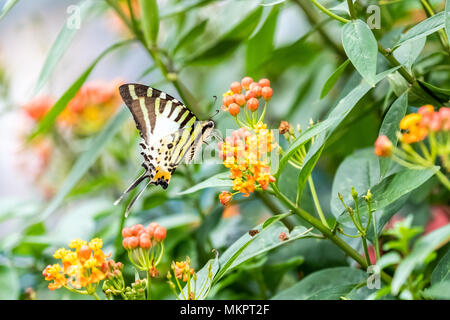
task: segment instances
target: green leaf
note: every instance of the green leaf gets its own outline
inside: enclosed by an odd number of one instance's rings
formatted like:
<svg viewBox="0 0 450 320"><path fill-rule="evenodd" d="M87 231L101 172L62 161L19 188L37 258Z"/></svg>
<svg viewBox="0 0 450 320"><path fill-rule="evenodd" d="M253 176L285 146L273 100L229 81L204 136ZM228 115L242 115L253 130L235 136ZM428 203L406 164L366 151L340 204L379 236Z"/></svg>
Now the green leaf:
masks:
<svg viewBox="0 0 450 320"><path fill-rule="evenodd" d="M309 275L291 287L279 293L272 298L274 300L339 300L341 296L344 296L350 293L357 285L366 281L368 277L367 273L359 269L347 267L336 267L317 271Z"/></svg>
<svg viewBox="0 0 450 320"><path fill-rule="evenodd" d="M342 195L345 203L348 204L352 202L351 189L353 186L360 195L364 194L373 186L379 182L380 178L380 174L378 162L378 157L373 153L373 148L369 147L355 152L346 158L340 165L337 170L333 181L331 199L330 205L332 214L337 217L341 214L344 208L338 197L338 192Z"/></svg>
<svg viewBox="0 0 450 320"><path fill-rule="evenodd" d="M258 7L254 10L230 30L223 35L218 37L218 40L202 49L191 57L187 59L186 64L197 62L208 62L213 59L217 59L226 56L232 52L244 41L251 35L257 26L262 13L263 7Z"/></svg>
<svg viewBox="0 0 450 320"><path fill-rule="evenodd" d="M419 170L405 169L402 170L385 178L370 189L373 196L372 209L378 221L377 227L379 231L394 212L391 210L384 212L380 215L380 212L375 212L387 207L399 201L406 195L420 186L433 176L435 172L440 167L434 167L432 168ZM342 224L354 230L354 226L350 218L344 208L338 218L338 221ZM359 201L362 205L360 207L360 212L363 225L367 223L368 214L367 207L364 203L364 199L360 197ZM352 206L352 201L346 204Z"/></svg>
<svg viewBox="0 0 450 320"><path fill-rule="evenodd" d="M433 271L431 277L431 284L436 284L439 282L446 281L450 281L450 248L445 255L441 259L438 264Z"/></svg>
<svg viewBox="0 0 450 320"><path fill-rule="evenodd" d="M450 39L450 0L446 0L445 11L445 31L446 29L447 38Z"/></svg>
<svg viewBox="0 0 450 320"><path fill-rule="evenodd" d="M450 300L450 280L448 281L444 281L433 285L429 288L425 290L424 291L424 296L428 298Z"/></svg>
<svg viewBox="0 0 450 320"><path fill-rule="evenodd" d="M51 201L42 214L41 219L44 220L61 204L65 197L93 164L100 154L106 144L115 134L119 130L121 126L129 116L129 114L126 108L122 108L107 124L97 136L93 139L85 152L78 158L64 182L55 197Z"/></svg>
<svg viewBox="0 0 450 320"><path fill-rule="evenodd" d="M297 137L285 152L280 161L278 170L275 176L279 176L282 170L286 164L295 152L311 139L327 129L334 124L334 119L328 119L318 123L310 127L301 133L299 137Z"/></svg>
<svg viewBox="0 0 450 320"><path fill-rule="evenodd" d="M394 147L397 145L398 138L397 133L400 129L399 125L401 120L405 115L407 110L408 104L408 92L406 91L399 97L394 101L383 120L379 133L379 135L386 135L392 143ZM381 177L384 177L388 171L393 160L387 158L379 157L380 171Z"/></svg>
<svg viewBox="0 0 450 320"><path fill-rule="evenodd" d="M233 269L243 263L263 253L285 244L289 243L298 239L306 237L309 230L302 226L295 227L289 234L289 230L279 220L272 220L270 224L266 225L264 229L259 225L252 229L258 231L258 233L252 237L247 233L245 234L230 246L219 258L220 269L215 278L214 277L214 282L219 281L225 273ZM280 233L283 232L287 235L287 239L283 241L279 239Z"/></svg>
<svg viewBox="0 0 450 320"><path fill-rule="evenodd" d="M157 43L157 39L159 30L159 23L160 25L159 16L158 5L156 0L139 0L140 9L141 15L141 24L145 39L148 45L154 45Z"/></svg>
<svg viewBox="0 0 450 320"><path fill-rule="evenodd" d="M344 49L348 57L357 70L361 75L370 85L374 86L376 82L375 78L376 74L377 59L378 49L377 42L370 28L361 20L354 20L345 25L342 30L342 41Z"/></svg>
<svg viewBox="0 0 450 320"><path fill-rule="evenodd" d="M327 139L352 110L359 101L373 87L364 81L342 98L336 106L330 113L326 121L330 119L331 123L330 128L327 132L323 132L317 136L315 142L308 151L303 162L303 166L307 166L309 161L314 161L315 156L321 149L327 140ZM400 67L395 67L376 75L375 83L377 83ZM282 162L280 160L280 168Z"/></svg>
<svg viewBox="0 0 450 320"><path fill-rule="evenodd" d="M439 12L418 24L410 29L404 34L402 35L400 39L395 45L394 49L407 42L411 41L415 41L419 39L423 38L443 28L445 21L445 16L444 12Z"/></svg>
<svg viewBox="0 0 450 320"><path fill-rule="evenodd" d="M412 66L420 54L424 47L426 42L426 38L424 37L415 41L411 41L404 43L394 51L394 57L403 65L410 71L411 71Z"/></svg>
<svg viewBox="0 0 450 320"><path fill-rule="evenodd" d="M376 264L381 270L389 266L397 264L401 262L401 258L400 254L395 251L392 251L382 255L380 259L376 262Z"/></svg>
<svg viewBox="0 0 450 320"><path fill-rule="evenodd" d="M36 85L33 92L33 96L37 94L47 82L56 65L68 48L76 33L81 28L76 28L70 25L69 22L72 17L69 17L65 22L55 41L52 45L42 68ZM104 11L106 7L105 3L101 1L89 0L83 0L76 5L79 9L80 25L91 19L98 16L99 13Z"/></svg>
<svg viewBox="0 0 450 320"><path fill-rule="evenodd" d="M102 58L110 52L132 42L129 40L120 42L111 46L101 53L87 69L83 73L56 102L54 106L50 110L41 120L38 125L37 129L33 132L29 138L29 140L33 139L38 135L45 132L51 128L56 120L58 116L66 107L82 86L87 79L90 74L97 64Z"/></svg>
<svg viewBox="0 0 450 320"><path fill-rule="evenodd" d="M446 101L450 100L450 89L440 88L424 81L418 80L419 84L424 87L432 91L436 96L440 98L444 101Z"/></svg>
<svg viewBox="0 0 450 320"><path fill-rule="evenodd" d="M172 52L175 54L180 50L188 46L196 40L201 35L202 35L206 28L208 21L209 20L205 19L200 22L194 26L187 32L181 36L177 43Z"/></svg>
<svg viewBox="0 0 450 320"><path fill-rule="evenodd" d="M179 14L184 14L188 13L192 9L204 6L214 1L212 0L184 0L177 3L171 3L171 5L166 6L162 8L161 7L160 19L166 19L171 18Z"/></svg>
<svg viewBox="0 0 450 320"><path fill-rule="evenodd" d="M281 220L291 215L293 213L291 212L287 212L287 213L275 215L267 219L263 224L262 229L265 229L273 223L277 221Z"/></svg>
<svg viewBox="0 0 450 320"><path fill-rule="evenodd" d="M196 191L201 190L206 188L225 187L231 187L232 185L232 181L229 177L229 172L224 172L215 175L203 181L188 189L177 194L178 195L184 195L196 192Z"/></svg>
<svg viewBox="0 0 450 320"><path fill-rule="evenodd" d="M18 299L19 292L20 288L19 283L19 279L15 269L10 266L6 265L0 265L0 288L3 288L0 291L0 300L14 300Z"/></svg>
<svg viewBox="0 0 450 320"><path fill-rule="evenodd" d="M310 177L315 166L321 155L324 148L324 146L322 146L322 148L316 153L314 155L302 168L298 177L297 184L297 192L296 203L299 204L305 187L307 182Z"/></svg>
<svg viewBox="0 0 450 320"><path fill-rule="evenodd" d="M263 15L267 11L267 18L260 20L264 20L260 28L256 30L253 36L247 41L246 52L246 64L247 74L250 75L255 73L260 65L270 57L274 47L274 38L279 12L279 6L276 6L264 9Z"/></svg>
<svg viewBox="0 0 450 320"><path fill-rule="evenodd" d="M3 6L0 12L0 21L14 6L15 5L17 4L18 0L7 0L5 4Z"/></svg>
<svg viewBox="0 0 450 320"><path fill-rule="evenodd" d="M328 79L323 87L320 98L323 99L330 91L334 86L339 79L342 74L345 70L350 61L348 58L347 60L342 63L333 73Z"/></svg>
<svg viewBox="0 0 450 320"><path fill-rule="evenodd" d="M392 294L396 295L399 293L400 289L416 266L420 264L437 248L450 240L450 225L446 225L419 239L415 244L411 252L400 264L396 270L391 285L391 290Z"/></svg>

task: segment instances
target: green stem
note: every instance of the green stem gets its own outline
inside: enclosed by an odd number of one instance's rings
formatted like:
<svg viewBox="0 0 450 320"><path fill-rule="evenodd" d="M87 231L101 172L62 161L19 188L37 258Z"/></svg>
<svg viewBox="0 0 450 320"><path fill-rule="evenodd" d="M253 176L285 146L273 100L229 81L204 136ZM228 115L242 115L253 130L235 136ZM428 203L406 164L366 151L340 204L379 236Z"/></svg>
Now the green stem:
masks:
<svg viewBox="0 0 450 320"><path fill-rule="evenodd" d="M435 172L437 177L446 188L450 191L450 180L439 170L438 170Z"/></svg>
<svg viewBox="0 0 450 320"><path fill-rule="evenodd" d="M333 242L359 264L362 268L367 269L368 265L364 258L355 250L350 246L343 240L336 235L332 233L332 231L320 222L320 221L304 210L294 205L285 195L281 193L276 185L273 183L271 184L273 191L282 202L301 218L310 224L321 232L322 234ZM382 271L381 272L381 277L386 283L390 283L392 279L389 275Z"/></svg>
<svg viewBox="0 0 450 320"><path fill-rule="evenodd" d="M322 223L323 224L328 228L330 228L329 225L328 225L321 207L320 204L316 191L313 180L311 174L308 178L308 181L315 206L318 214Z"/></svg>
<svg viewBox="0 0 450 320"><path fill-rule="evenodd" d="M449 44L449 40L446 33L444 29L441 29L438 31L439 39L443 48L444 48L448 53L450 49ZM429 0L420 0L421 3L428 17L430 17L434 15L435 13L431 5L428 1Z"/></svg>
<svg viewBox="0 0 450 320"><path fill-rule="evenodd" d="M380 257L380 253L379 242L377 230L377 225L375 217L373 219L374 237L374 247L375 251L376 261L379 261Z"/></svg>
<svg viewBox="0 0 450 320"><path fill-rule="evenodd" d="M361 236L361 238L364 250L366 260L367 264L367 265L371 265L370 257L369 255L367 241L365 236Z"/></svg>
<svg viewBox="0 0 450 320"><path fill-rule="evenodd" d="M347 23L351 21L335 14L322 5L317 1L315 0L311 0L312 3L320 10L327 15L333 18L334 19L339 21L343 23Z"/></svg>
<svg viewBox="0 0 450 320"><path fill-rule="evenodd" d="M97 300L101 300L100 296L95 292L91 295Z"/></svg>
<svg viewBox="0 0 450 320"><path fill-rule="evenodd" d="M147 270L147 289L146 287L147 295L147 300L151 300L151 279L150 270Z"/></svg>
<svg viewBox="0 0 450 320"><path fill-rule="evenodd" d="M357 19L357 14L353 4L353 0L347 0L347 2L349 10L350 15L353 20Z"/></svg>

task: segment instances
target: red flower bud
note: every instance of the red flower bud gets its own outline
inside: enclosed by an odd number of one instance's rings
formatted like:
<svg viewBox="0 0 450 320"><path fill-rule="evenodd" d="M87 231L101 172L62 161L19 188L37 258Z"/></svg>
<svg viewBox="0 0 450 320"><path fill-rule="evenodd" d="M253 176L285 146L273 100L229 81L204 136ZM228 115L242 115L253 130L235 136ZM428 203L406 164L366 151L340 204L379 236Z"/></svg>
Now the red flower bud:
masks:
<svg viewBox="0 0 450 320"><path fill-rule="evenodd" d="M149 249L151 246L151 241L150 236L146 233L145 233L141 235L139 239L139 246L143 249Z"/></svg>
<svg viewBox="0 0 450 320"><path fill-rule="evenodd" d="M234 82L232 82L230 86L231 91L235 92L233 93L238 93L238 94L242 92L242 88L240 83L236 81Z"/></svg>
<svg viewBox="0 0 450 320"><path fill-rule="evenodd" d="M237 116L239 114L240 110L240 108L238 104L234 103L232 103L229 107L228 112L229 110L229 113L233 116Z"/></svg>
<svg viewBox="0 0 450 320"><path fill-rule="evenodd" d="M234 102L234 100L233 96L231 96L227 95L223 97L223 101L222 101L224 106L228 107L230 104Z"/></svg>
<svg viewBox="0 0 450 320"><path fill-rule="evenodd" d="M252 99L248 100L247 105L249 110L252 111L252 112L257 110L259 105L259 103L257 99L255 98L250 98Z"/></svg>
<svg viewBox="0 0 450 320"><path fill-rule="evenodd" d="M254 93L251 89L249 92L248 90L245 94L245 98L247 101L250 100L250 99L255 97L255 91Z"/></svg>
<svg viewBox="0 0 450 320"><path fill-rule="evenodd" d="M153 237L155 229L159 226L159 224L155 222L150 223L147 227L146 230L150 237Z"/></svg>
<svg viewBox="0 0 450 320"><path fill-rule="evenodd" d="M91 254L91 250L89 246L85 245L83 247L82 245L79 251L79 255L81 258L86 260L90 258Z"/></svg>
<svg viewBox="0 0 450 320"><path fill-rule="evenodd" d="M391 141L384 135L378 137L375 143L375 153L377 156L384 157L388 157L392 154L392 150L393 146Z"/></svg>
<svg viewBox="0 0 450 320"><path fill-rule="evenodd" d="M245 105L246 101L245 96L242 94L235 94L234 97L234 101L241 107L243 107Z"/></svg>
<svg viewBox="0 0 450 320"><path fill-rule="evenodd" d="M125 238L132 236L132 233L130 228L126 227L125 226L122 230L122 236Z"/></svg>
<svg viewBox="0 0 450 320"><path fill-rule="evenodd" d="M241 81L242 86L245 90L249 90L250 85L253 81L254 80L250 77L244 77Z"/></svg>
<svg viewBox="0 0 450 320"><path fill-rule="evenodd" d="M154 234L154 239L159 242L163 241L166 237L166 232L167 234L166 228L162 226L158 226L155 231Z"/></svg>
<svg viewBox="0 0 450 320"><path fill-rule="evenodd" d="M135 224L137 225L133 225L131 228L132 235L138 235L139 231L140 231L144 228L142 224Z"/></svg>
<svg viewBox="0 0 450 320"><path fill-rule="evenodd" d="M133 236L133 237L126 238L128 239L128 246L131 250L132 249L136 248L139 244L139 239L137 237Z"/></svg>
<svg viewBox="0 0 450 320"><path fill-rule="evenodd" d="M125 247L123 248L127 250L130 249L129 243L129 239L131 238L127 237L129 238L124 238L122 242L122 246Z"/></svg>
<svg viewBox="0 0 450 320"><path fill-rule="evenodd" d="M271 99L273 92L272 88L270 87L263 87L261 93L262 91L262 97L263 97L265 101L269 101Z"/></svg>
<svg viewBox="0 0 450 320"><path fill-rule="evenodd" d="M261 79L259 81L259 86L264 87L270 87L270 80L269 80L265 78Z"/></svg>
<svg viewBox="0 0 450 320"><path fill-rule="evenodd" d="M232 195L231 193L227 191L223 191L219 196L219 200L220 202L223 206L227 206L231 201L232 199Z"/></svg>

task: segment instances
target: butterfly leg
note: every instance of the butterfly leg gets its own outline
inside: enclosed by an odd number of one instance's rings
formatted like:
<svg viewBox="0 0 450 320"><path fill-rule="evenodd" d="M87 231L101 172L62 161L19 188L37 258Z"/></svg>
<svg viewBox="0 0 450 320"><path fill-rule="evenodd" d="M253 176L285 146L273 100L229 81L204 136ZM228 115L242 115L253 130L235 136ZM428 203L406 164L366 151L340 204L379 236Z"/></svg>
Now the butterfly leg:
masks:
<svg viewBox="0 0 450 320"><path fill-rule="evenodd" d="M114 203L114 207L115 206L120 203L120 202L126 194L139 185L144 179L150 177L146 174L149 172L145 171L142 175L133 182L121 195Z"/></svg>
<svg viewBox="0 0 450 320"><path fill-rule="evenodd" d="M125 213L125 217L128 217L130 211L133 205L141 196L148 186L152 183L154 183L153 181L149 181L145 186L133 199L128 206Z"/></svg>

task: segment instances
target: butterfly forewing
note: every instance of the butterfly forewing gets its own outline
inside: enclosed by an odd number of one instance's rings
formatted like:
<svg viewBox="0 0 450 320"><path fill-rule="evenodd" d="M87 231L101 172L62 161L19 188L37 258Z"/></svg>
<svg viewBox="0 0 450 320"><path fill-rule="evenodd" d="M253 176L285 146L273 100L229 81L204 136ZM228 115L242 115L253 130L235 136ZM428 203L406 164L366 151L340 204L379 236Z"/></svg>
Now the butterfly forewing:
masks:
<svg viewBox="0 0 450 320"><path fill-rule="evenodd" d="M124 194L130 191L145 179L149 179L148 184L160 185L165 189L168 185L172 175L181 161L185 159L190 163L203 140L203 135L213 127L213 121L199 122L194 114L183 104L171 96L159 90L140 84L123 84L119 89L121 96L133 115L137 127L143 140L140 144L142 149L141 154L144 159L142 165L146 171L126 190ZM126 212L142 193L143 189L131 203Z"/></svg>

